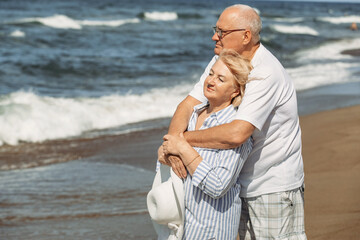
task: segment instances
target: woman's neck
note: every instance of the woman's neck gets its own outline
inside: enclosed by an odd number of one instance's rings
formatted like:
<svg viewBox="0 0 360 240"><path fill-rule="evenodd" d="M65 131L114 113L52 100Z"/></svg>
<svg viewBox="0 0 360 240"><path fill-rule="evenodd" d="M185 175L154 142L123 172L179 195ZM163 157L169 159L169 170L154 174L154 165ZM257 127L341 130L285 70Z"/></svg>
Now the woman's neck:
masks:
<svg viewBox="0 0 360 240"><path fill-rule="evenodd" d="M209 105L208 108L204 109L203 111L199 113L196 124L195 129L195 130L199 130L203 124L206 118L208 118L210 115L223 109L230 105L230 103L218 105L211 104L209 101Z"/></svg>
<svg viewBox="0 0 360 240"><path fill-rule="evenodd" d="M229 102L218 104L209 101L209 106L206 110L209 115L213 113L217 112L229 106L231 103Z"/></svg>

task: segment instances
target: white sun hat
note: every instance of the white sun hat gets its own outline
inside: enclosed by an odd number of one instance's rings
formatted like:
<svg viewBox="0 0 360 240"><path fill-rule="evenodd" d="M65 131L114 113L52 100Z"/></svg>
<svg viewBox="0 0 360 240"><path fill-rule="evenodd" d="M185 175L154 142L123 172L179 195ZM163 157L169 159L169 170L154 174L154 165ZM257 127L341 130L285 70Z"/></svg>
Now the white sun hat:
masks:
<svg viewBox="0 0 360 240"><path fill-rule="evenodd" d="M147 207L159 240L181 240L182 238L184 227L184 192L182 180L172 171L171 167L161 164L159 169L155 176L152 187L147 196Z"/></svg>

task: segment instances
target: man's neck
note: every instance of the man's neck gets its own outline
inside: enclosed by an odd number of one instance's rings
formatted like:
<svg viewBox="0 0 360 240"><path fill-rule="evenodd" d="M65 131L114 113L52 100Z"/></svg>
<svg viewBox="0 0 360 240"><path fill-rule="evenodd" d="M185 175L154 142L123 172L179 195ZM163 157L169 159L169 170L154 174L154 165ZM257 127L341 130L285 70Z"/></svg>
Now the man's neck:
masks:
<svg viewBox="0 0 360 240"><path fill-rule="evenodd" d="M249 45L249 49L244 51L242 54L242 56L249 60L250 61L252 60L256 52L260 46L260 42L254 45L250 46Z"/></svg>

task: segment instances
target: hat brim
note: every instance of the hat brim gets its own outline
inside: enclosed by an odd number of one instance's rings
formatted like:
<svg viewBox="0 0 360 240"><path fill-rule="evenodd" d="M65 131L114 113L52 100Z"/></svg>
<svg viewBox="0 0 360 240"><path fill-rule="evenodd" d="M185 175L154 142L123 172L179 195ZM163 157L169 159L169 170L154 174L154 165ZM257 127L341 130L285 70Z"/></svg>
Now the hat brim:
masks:
<svg viewBox="0 0 360 240"><path fill-rule="evenodd" d="M169 181L171 182L172 190L170 193L175 195L170 197L171 201L176 201L170 204L175 204L178 216L176 221L163 224L160 224L152 219L153 225L155 230L158 235L158 240L167 239L167 240L172 239L181 239L183 234L184 218L184 195L183 182L173 171L170 167L165 165L161 164L159 169L155 176L153 184L152 189L158 188L162 184ZM149 207L153 205L149 202L154 200L149 197L151 190L148 195L147 200L148 209L152 211Z"/></svg>

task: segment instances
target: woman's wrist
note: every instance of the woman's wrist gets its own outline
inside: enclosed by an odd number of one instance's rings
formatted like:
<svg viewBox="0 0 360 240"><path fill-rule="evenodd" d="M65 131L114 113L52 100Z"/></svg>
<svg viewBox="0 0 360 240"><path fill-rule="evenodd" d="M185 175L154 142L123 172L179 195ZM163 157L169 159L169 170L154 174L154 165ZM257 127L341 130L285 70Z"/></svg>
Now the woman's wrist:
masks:
<svg viewBox="0 0 360 240"><path fill-rule="evenodd" d="M186 167L190 166L193 162L196 162L194 161L200 157L200 155L198 154L193 158L191 159L193 160L191 160L185 164L185 168Z"/></svg>

